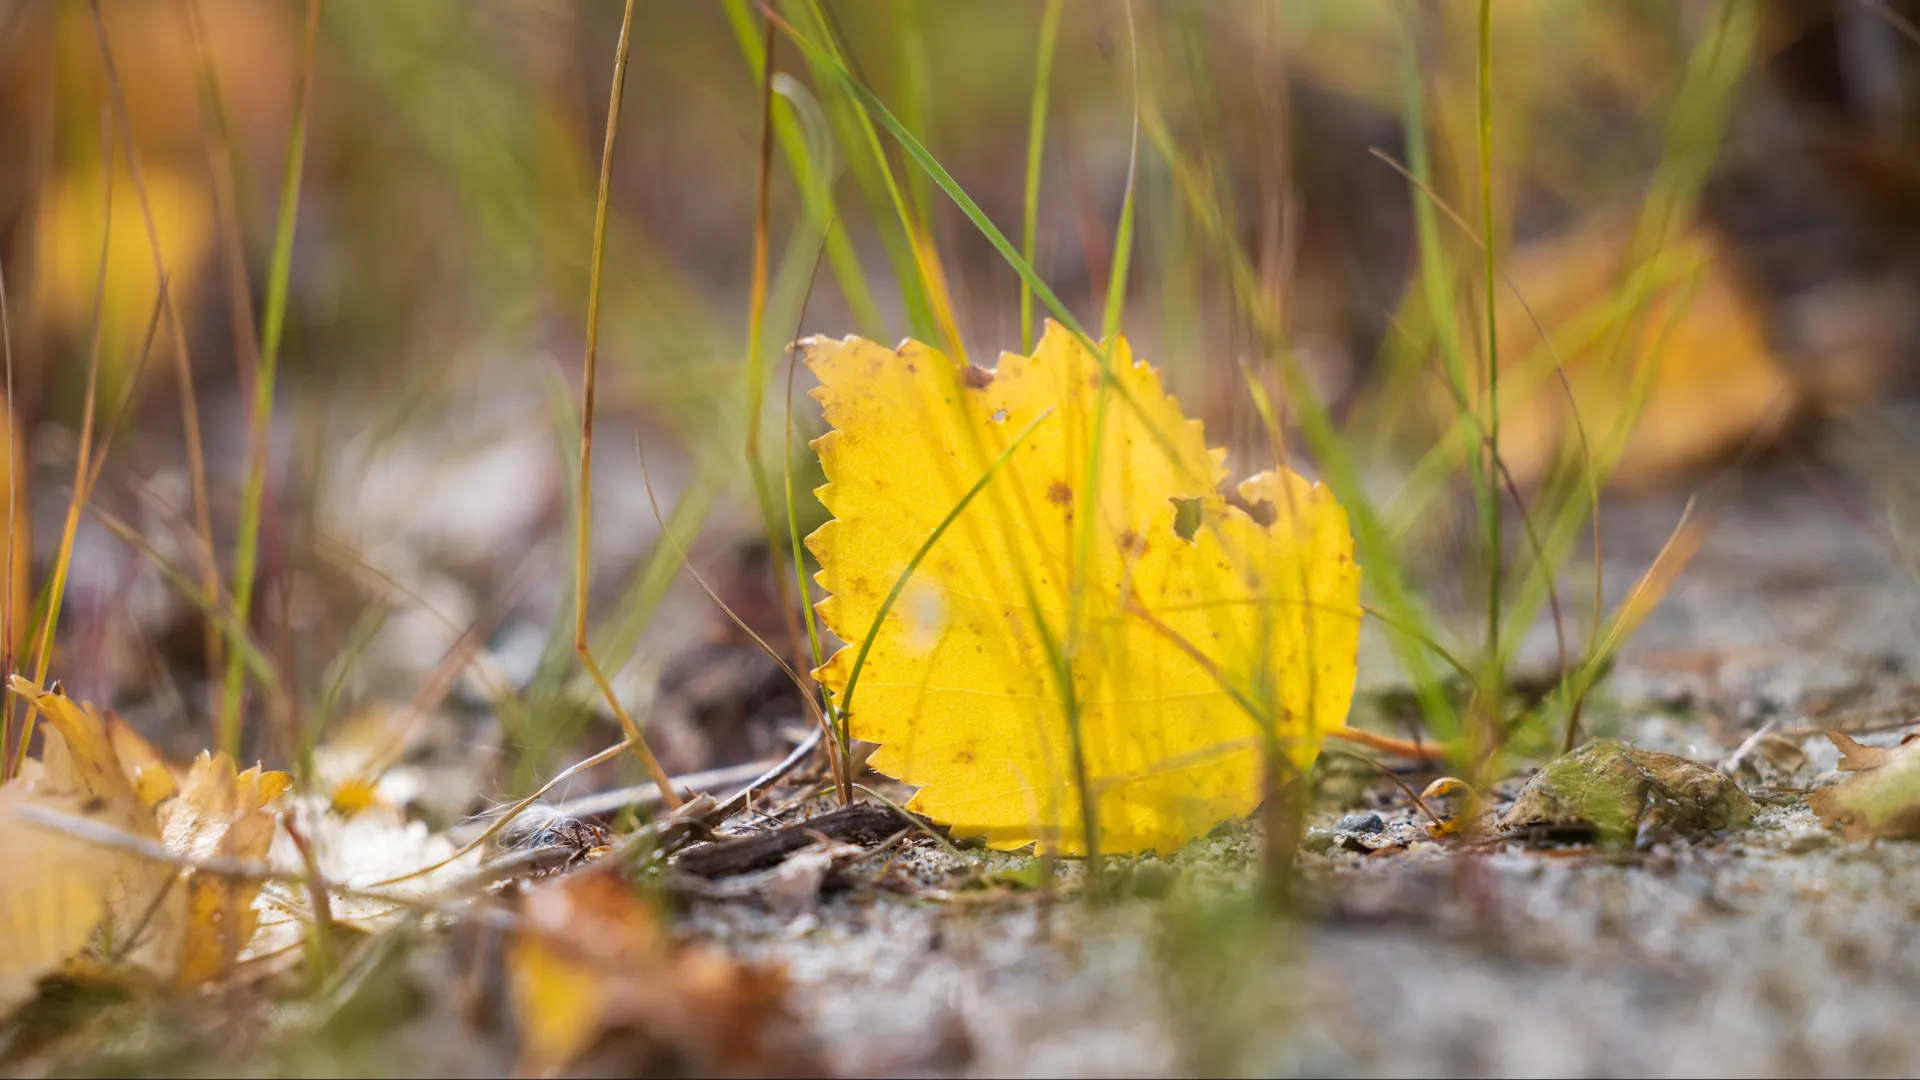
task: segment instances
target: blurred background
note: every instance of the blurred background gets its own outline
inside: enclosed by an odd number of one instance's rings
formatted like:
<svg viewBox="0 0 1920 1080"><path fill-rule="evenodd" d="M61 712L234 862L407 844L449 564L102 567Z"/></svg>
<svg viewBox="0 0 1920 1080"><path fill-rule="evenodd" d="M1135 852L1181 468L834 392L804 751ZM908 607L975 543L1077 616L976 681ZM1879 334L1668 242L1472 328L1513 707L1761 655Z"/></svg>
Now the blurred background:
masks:
<svg viewBox="0 0 1920 1080"><path fill-rule="evenodd" d="M115 706L177 755L218 743L236 568L253 565L243 736L249 755L278 760L403 738L408 756L517 785L617 736L572 658L572 517L591 230L620 5L612 0L99 0L18 0L0 6L0 256L5 270L15 559L10 655L34 658L34 604L67 560L50 669L74 694ZM1473 5L1411 1L830 0L774 5L795 32L832 47L1089 327L1108 309L1123 207L1135 215L1121 326L1245 475L1271 461L1254 388L1271 393L1288 427L1322 414L1406 544L1410 574L1427 564L1443 594L1472 522L1460 499L1474 438L1458 421L1479 383L1442 377L1448 363L1484 364ZM1495 289L1507 468L1552 521L1584 507L1571 423L1616 490L1682 491L1772 452L1819 454L1826 431L1866 431L1915 374L1920 95L1915 5L1889 0L1505 0L1494 5L1491 239L1507 284ZM776 491L791 467L802 534L818 524L815 408L795 378L788 440L786 343L807 334L924 337L983 364L1024 344L1021 277L858 102L744 1L639 4L611 186L602 323L589 620L596 651L676 772L766 756L801 722L792 688L685 576L647 501L640 447L666 522L715 590L761 633L785 633L791 556L769 542L747 462L750 426ZM285 301L264 457L248 440L282 253ZM289 249L280 232L289 145L305 138ZM255 475L263 490L255 556L235 560ZM1301 437L1295 466L1316 472L1326 444ZM755 236L767 245L766 299L756 301ZM465 784L442 794L447 815L471 810ZM763 84L770 70L772 136L763 155ZM88 478L87 511L69 519L77 475Z"/></svg>

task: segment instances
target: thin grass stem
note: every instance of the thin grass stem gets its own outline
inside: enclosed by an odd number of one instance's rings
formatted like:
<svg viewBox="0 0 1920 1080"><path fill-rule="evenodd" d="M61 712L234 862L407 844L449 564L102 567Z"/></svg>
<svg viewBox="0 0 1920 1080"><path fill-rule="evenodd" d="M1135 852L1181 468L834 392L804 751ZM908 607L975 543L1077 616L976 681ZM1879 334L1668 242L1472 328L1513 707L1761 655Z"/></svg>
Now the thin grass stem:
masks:
<svg viewBox="0 0 1920 1080"><path fill-rule="evenodd" d="M592 451L600 307L611 178L630 49L634 0L626 0L617 41L595 211L583 364L581 430L576 525L574 631L574 651L626 733L626 741L661 792L664 804L671 810L678 810L683 802L630 714L626 710L590 650L588 630L591 517Z"/></svg>
<svg viewBox="0 0 1920 1080"><path fill-rule="evenodd" d="M89 0L89 13L108 88L112 109L129 162L129 174L139 205L170 336L187 459L194 529L198 544L195 554L203 587L211 594L218 594L219 570L214 556L210 506L198 405L184 322L162 251L158 230L120 76L98 0ZM209 622L203 626L210 676L220 670L219 630Z"/></svg>
<svg viewBox="0 0 1920 1080"><path fill-rule="evenodd" d="M260 364L255 380L248 441L248 474L242 498L234 552L233 608L236 621L243 626L249 622L257 568L260 525L268 467L269 435L281 341L285 325L290 273L320 24L324 0L309 0L302 44L296 97L261 331ZM238 760L243 727L241 710L245 666L238 657L229 657L220 720L220 745Z"/></svg>
<svg viewBox="0 0 1920 1080"><path fill-rule="evenodd" d="M106 291L112 223L114 138L111 127L102 122L103 197L102 233L82 409L82 424L75 465L73 488L46 593L44 614L38 626L39 632L33 655L34 684L45 686L53 649L53 642L80 518L88 495L87 480L90 473L101 355L105 333ZM38 712L37 704L30 704L12 755L10 774L17 775L24 764Z"/></svg>
<svg viewBox="0 0 1920 1080"><path fill-rule="evenodd" d="M777 40L773 21L765 19L762 55L760 136L755 195L755 225L753 237L746 374L745 454L770 558L769 573L788 636L788 645L794 661L804 664L804 642L791 586L773 559L781 545L781 532L761 447L762 422L768 373L767 369L764 332L768 294L768 254L771 226L771 195L773 164L773 77Z"/></svg>
<svg viewBox="0 0 1920 1080"><path fill-rule="evenodd" d="M1492 477L1500 465L1501 404L1499 398L1500 361L1496 312L1494 222L1492 196L1492 109L1491 0L1479 0L1477 48L1477 132L1480 202L1483 237L1483 296L1485 327L1485 399L1488 415L1486 423L1485 468L1489 488L1494 487ZM1486 647L1489 672L1481 691L1487 696L1486 711L1496 731L1501 711L1505 674L1500 665L1501 603L1503 570L1502 505L1497 490L1490 490L1484 500L1487 583Z"/></svg>

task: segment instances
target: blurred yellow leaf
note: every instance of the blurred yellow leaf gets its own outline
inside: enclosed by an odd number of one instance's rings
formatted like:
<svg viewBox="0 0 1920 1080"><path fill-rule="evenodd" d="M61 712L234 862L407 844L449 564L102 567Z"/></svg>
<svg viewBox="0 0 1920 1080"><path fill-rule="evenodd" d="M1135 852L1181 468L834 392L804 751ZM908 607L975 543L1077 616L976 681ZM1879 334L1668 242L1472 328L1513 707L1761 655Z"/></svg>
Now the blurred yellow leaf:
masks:
<svg viewBox="0 0 1920 1080"><path fill-rule="evenodd" d="M107 174L97 169L56 175L39 210L34 248L36 297L45 318L82 342L90 332L101 267L103 232L108 229ZM159 279L139 197L130 173L122 167L112 177L111 233L106 239L104 337L101 355L108 375L134 362L159 296ZM212 249L214 237L211 198L207 185L186 171L148 163L143 172L161 253L180 310L192 310L185 298ZM169 336L163 331L155 338L155 350L164 349ZM101 399L114 400L105 390ZM107 387L118 385L109 377Z"/></svg>
<svg viewBox="0 0 1920 1080"><path fill-rule="evenodd" d="M537 1074L560 1067L578 1057L602 1034L603 976L593 965L570 958L537 937L523 936L516 940L509 955L514 999L521 1032L521 1057L524 1073Z"/></svg>
<svg viewBox="0 0 1920 1080"><path fill-rule="evenodd" d="M829 596L818 608L830 629L850 644L815 674L849 709L853 736L881 744L870 764L919 788L910 807L1003 849L1038 841L1054 852L1084 853L1081 784L1097 799L1099 842L1104 849L1171 851L1226 819L1251 812L1262 796L1267 733L1295 768L1306 769L1325 734L1343 727L1356 675L1359 575L1345 513L1327 490L1282 469L1241 483L1240 498L1273 514L1267 525L1219 494L1225 461L1120 338L1109 346L1118 391L1102 396L1099 360L1062 327L1050 324L1033 357L1004 355L993 372L957 364L918 342L891 349L860 339L808 341L805 348L832 431L816 441L828 482L817 494L836 518L808 538ZM1026 437L928 551L890 611L881 606L920 548L1023 431ZM1070 658L1072 705L1068 706L1056 665L1077 607L1081 637ZM884 613L859 679L852 679L859 644ZM1081 498L1090 459L1098 459L1093 500ZM1076 531L1076 515L1092 509L1087 533Z"/></svg>
<svg viewBox="0 0 1920 1080"><path fill-rule="evenodd" d="M1759 300L1739 277L1711 233L1699 229L1680 235L1643 268L1645 284L1637 296L1623 288L1635 271L1627 262L1632 223L1602 214L1566 235L1535 242L1514 253L1505 268L1527 306L1503 283L1497 288L1496 313L1502 363L1501 456L1520 484L1540 479L1563 449L1578 449L1567 392L1554 371L1555 352L1561 361L1590 444L1599 458L1617 455L1615 481L1626 485L1654 483L1739 449L1749 438L1764 437L1798 402L1796 383L1770 350ZM1457 415L1458 399L1442 388L1433 394L1437 410L1447 418ZM1480 401L1476 380L1469 380L1468 400Z"/></svg>

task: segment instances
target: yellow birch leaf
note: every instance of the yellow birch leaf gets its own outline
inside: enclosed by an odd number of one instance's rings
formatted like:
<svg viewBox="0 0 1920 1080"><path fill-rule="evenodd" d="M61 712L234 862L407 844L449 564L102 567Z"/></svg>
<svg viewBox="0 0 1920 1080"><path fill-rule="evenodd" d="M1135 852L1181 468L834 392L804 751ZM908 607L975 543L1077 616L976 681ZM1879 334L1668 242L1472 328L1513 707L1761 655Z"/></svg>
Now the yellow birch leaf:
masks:
<svg viewBox="0 0 1920 1080"><path fill-rule="evenodd" d="M1261 801L1270 744L1298 771L1312 764L1323 736L1343 726L1353 690L1360 620L1359 575L1345 513L1327 490L1282 469L1241 484L1243 501L1270 508L1266 525L1219 494L1225 460L1119 337L1108 346L1113 383L1104 387L1100 360L1067 331L1051 323L1032 357L1003 355L994 371L962 366L917 342L891 349L857 338L804 343L831 431L815 442L828 482L817 494L835 517L808 539L829 596L818 607L828 627L849 644L815 673L848 709L852 736L878 743L871 766L919 788L909 807L1001 849L1033 843L1067 855L1086 852L1081 791L1095 796L1097 845L1104 851L1172 850ZM984 477L984 484L927 550L896 602L881 610L920 549ZM855 657L877 619L880 625L856 680Z"/></svg>
<svg viewBox="0 0 1920 1080"><path fill-rule="evenodd" d="M187 878L187 907L175 983L182 988L190 988L215 979L230 970L258 927L258 913L253 905L261 890L261 882L193 871ZM215 852L222 857L241 859L261 859L273 840L276 823L272 816L258 813L238 818L223 834Z"/></svg>

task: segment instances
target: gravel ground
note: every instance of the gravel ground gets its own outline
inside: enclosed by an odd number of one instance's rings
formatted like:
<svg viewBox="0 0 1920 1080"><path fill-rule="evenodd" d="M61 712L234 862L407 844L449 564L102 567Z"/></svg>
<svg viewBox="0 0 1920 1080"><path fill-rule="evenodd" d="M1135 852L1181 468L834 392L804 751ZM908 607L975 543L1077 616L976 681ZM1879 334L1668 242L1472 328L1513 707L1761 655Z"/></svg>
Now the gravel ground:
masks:
<svg viewBox="0 0 1920 1080"><path fill-rule="evenodd" d="M1246 917L1257 848L1253 825L1239 825L1193 845L1149 877L1172 892L1165 902L1130 900L1097 912L1001 884L969 888L968 866L936 848L919 849L794 913L744 901L693 903L685 930L725 940L747 956L784 961L796 985L793 1001L832 1071L849 1074L984 1075L1147 1075L1192 1071L1271 1074L1910 1075L1920 1070L1920 1034L1908 1006L1920 989L1920 940L1906 931L1920 914L1920 845L1843 843L1793 796L1773 797L1753 827L1735 835L1659 844L1644 852L1506 845L1465 855L1427 837L1416 814L1380 792L1377 823L1333 805L1315 812L1316 839L1299 863L1309 918L1281 922ZM1725 511L1680 585L1622 656L1598 722L1636 744L1719 764L1762 725L1780 736L1737 770L1749 790L1804 787L1830 777L1835 758L1819 727L1879 723L1862 741L1891 746L1917 706L1908 663L1919 656L1920 592L1884 549L1792 471L1759 475ZM1607 511L1610 593L1630 585L1680 512L1677 499L1623 501ZM1022 859L969 851L974 873L1019 869Z"/></svg>

